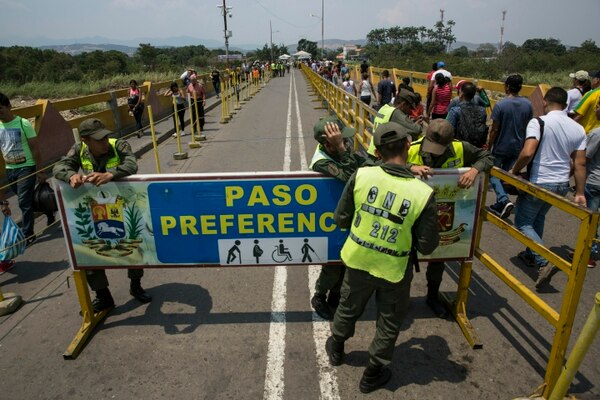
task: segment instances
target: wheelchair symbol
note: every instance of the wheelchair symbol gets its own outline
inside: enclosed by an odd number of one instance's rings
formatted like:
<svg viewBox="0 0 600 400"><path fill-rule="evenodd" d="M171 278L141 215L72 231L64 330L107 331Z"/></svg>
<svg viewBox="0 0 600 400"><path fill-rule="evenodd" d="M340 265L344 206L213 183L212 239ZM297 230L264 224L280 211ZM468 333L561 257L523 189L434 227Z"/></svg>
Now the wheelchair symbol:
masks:
<svg viewBox="0 0 600 400"><path fill-rule="evenodd" d="M278 263L282 263L286 261L291 261L293 260L288 248L284 247L283 240L279 240L279 245L274 245L275 249L272 253L272 260Z"/></svg>

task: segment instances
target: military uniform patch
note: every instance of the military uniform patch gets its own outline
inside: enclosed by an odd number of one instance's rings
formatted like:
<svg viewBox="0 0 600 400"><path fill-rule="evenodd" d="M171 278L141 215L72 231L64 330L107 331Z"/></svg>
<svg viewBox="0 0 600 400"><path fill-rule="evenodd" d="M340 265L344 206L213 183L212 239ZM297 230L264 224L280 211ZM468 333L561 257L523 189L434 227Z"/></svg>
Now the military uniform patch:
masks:
<svg viewBox="0 0 600 400"><path fill-rule="evenodd" d="M340 173L340 171L337 165L333 163L330 163L327 168L330 175L334 177L337 177Z"/></svg>

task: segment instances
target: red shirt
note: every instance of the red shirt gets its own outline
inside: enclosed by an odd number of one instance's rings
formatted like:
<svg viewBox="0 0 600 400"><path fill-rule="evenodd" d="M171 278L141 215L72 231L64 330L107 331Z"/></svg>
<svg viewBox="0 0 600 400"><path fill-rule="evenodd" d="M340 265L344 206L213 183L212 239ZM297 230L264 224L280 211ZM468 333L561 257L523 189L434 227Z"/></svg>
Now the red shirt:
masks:
<svg viewBox="0 0 600 400"><path fill-rule="evenodd" d="M448 111L448 106L450 102L452 96L452 92L451 88L449 84L447 84L440 88L436 85L434 89L436 96L436 102L433 108L432 113L439 114L446 114Z"/></svg>

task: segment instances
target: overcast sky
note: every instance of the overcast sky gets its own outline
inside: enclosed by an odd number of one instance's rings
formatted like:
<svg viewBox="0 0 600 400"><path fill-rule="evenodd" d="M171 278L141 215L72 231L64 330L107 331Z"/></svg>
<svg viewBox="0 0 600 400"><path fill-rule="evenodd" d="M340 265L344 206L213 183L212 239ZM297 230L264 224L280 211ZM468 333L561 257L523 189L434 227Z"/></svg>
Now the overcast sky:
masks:
<svg viewBox="0 0 600 400"><path fill-rule="evenodd" d="M321 5L324 1L325 39L332 38L351 40L364 38L371 29L395 26L419 26L432 27L440 17L440 9L445 10L443 19L456 21L454 33L458 41L479 43L499 41L502 11L507 10L504 39L520 45L525 39L554 37L569 45L578 45L586 39L594 39L600 46L600 0L400 0L227 0L227 6L232 8L232 18L226 18L233 35L230 39L230 46L268 43L270 35L269 20L272 24L273 43L296 44L301 37L318 42L321 38ZM0 24L0 45L31 45L34 37L39 36L54 39L72 39L100 36L115 40L140 37L155 38L184 36L223 41L223 18L217 5L223 0L0 0L2 20Z"/></svg>

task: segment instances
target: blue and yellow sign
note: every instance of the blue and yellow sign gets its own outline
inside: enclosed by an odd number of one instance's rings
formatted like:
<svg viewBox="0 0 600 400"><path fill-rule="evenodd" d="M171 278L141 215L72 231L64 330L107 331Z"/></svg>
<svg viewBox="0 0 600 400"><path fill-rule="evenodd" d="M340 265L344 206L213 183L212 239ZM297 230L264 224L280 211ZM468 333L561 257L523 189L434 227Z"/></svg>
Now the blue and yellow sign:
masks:
<svg viewBox="0 0 600 400"><path fill-rule="evenodd" d="M74 268L110 268L188 266L213 266L322 264L340 262L340 251L348 232L337 227L332 217L345 184L312 172L285 173L266 173L226 174L139 175L98 187L89 184L74 190L66 183L58 182L56 191L71 261ZM456 187L460 170L442 170L427 181L436 191L441 241L437 250L425 259L446 260L472 258L472 241L481 190L481 178L473 188L466 190Z"/></svg>
<svg viewBox="0 0 600 400"><path fill-rule="evenodd" d="M311 262L322 263L339 260L339 251L346 235L336 227L332 216L344 185L334 179L318 177L314 179L300 178L290 178L151 183L147 188L158 260L162 263L190 263L231 265L250 264L291 264ZM303 250L305 244L309 245L309 257L304 257Z"/></svg>

